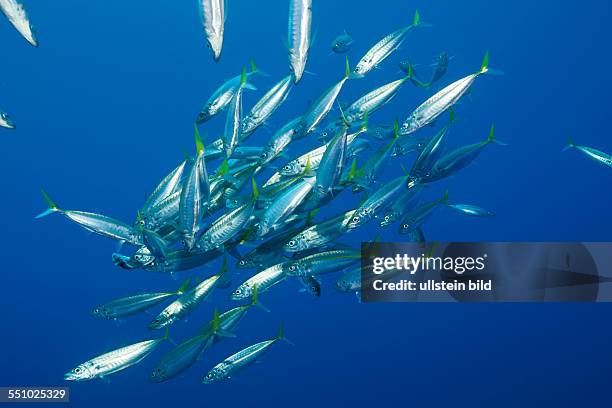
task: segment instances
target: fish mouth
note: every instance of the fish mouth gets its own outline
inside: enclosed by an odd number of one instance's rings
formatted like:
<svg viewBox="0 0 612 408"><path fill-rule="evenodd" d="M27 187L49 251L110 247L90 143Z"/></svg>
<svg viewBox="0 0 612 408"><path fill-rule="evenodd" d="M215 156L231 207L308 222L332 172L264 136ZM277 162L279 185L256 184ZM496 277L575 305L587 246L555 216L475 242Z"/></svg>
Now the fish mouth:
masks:
<svg viewBox="0 0 612 408"><path fill-rule="evenodd" d="M77 381L79 380L73 373L67 372L69 373L64 374L64 380L67 381Z"/></svg>

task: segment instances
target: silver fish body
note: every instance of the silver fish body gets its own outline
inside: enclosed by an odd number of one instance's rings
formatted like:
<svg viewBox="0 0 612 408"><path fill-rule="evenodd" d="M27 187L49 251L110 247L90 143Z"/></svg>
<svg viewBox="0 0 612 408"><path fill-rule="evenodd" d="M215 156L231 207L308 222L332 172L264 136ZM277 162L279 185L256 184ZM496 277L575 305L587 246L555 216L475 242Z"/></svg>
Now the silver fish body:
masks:
<svg viewBox="0 0 612 408"><path fill-rule="evenodd" d="M107 320L112 320L136 314L146 310L154 306L175 295L175 293L165 293L143 293L116 299L95 307L91 313L94 317Z"/></svg>
<svg viewBox="0 0 612 408"><path fill-rule="evenodd" d="M64 379L68 381L80 381L91 380L97 378L102 378L113 373L123 370L138 363L152 353L167 336L161 338L139 342L101 355L82 364L65 374Z"/></svg>
<svg viewBox="0 0 612 408"><path fill-rule="evenodd" d="M26 12L22 5L17 0L0 0L0 9L14 27L29 43L35 47L38 47L38 42L35 36L33 29Z"/></svg>
<svg viewBox="0 0 612 408"><path fill-rule="evenodd" d="M9 129L14 129L15 127L14 123L11 120L9 116L5 113L0 111L0 127L3 127Z"/></svg>
<svg viewBox="0 0 612 408"><path fill-rule="evenodd" d="M262 237L271 231L273 226L283 221L292 214L295 209L301 204L313 187L315 182L314 178L305 178L278 196L267 208L260 219L259 226L257 233L258 237Z"/></svg>
<svg viewBox="0 0 612 408"><path fill-rule="evenodd" d="M356 210L351 210L322 222L311 226L302 231L298 234L293 236L283 244L283 249L288 252L299 252L321 247L330 243L346 232L347 224L351 219Z"/></svg>
<svg viewBox="0 0 612 408"><path fill-rule="evenodd" d="M152 329L158 329L168 326L185 317L190 313L209 295L221 276L218 274L207 279L198 284L191 289L187 290L177 299L169 305L153 320L149 326Z"/></svg>
<svg viewBox="0 0 612 408"><path fill-rule="evenodd" d="M221 55L223 44L224 35L225 13L225 0L198 0L202 21L206 37L208 46L211 50L215 61L219 61Z"/></svg>
<svg viewBox="0 0 612 408"><path fill-rule="evenodd" d="M267 268L253 276L243 283L237 288L234 291L231 295L231 300L239 300L250 297L251 297L256 286L259 294L263 293L275 285L281 282L287 277L282 263L280 264L274 265Z"/></svg>
<svg viewBox="0 0 612 408"><path fill-rule="evenodd" d="M288 27L288 47L290 70L293 76L295 84L299 83L303 75L307 61L311 40L312 10L312 0L290 0Z"/></svg>
<svg viewBox="0 0 612 408"><path fill-rule="evenodd" d="M240 130L241 132L240 140L243 141L265 122L280 106L287 98L293 86L292 77L290 74L276 84L264 95L244 118L242 121Z"/></svg>

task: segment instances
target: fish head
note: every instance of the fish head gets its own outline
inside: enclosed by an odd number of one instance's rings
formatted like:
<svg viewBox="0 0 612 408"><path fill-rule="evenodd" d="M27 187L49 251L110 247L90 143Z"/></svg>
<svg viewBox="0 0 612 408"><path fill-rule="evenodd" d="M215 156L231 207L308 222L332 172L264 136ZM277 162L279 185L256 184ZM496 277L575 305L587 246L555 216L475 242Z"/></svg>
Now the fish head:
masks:
<svg viewBox="0 0 612 408"><path fill-rule="evenodd" d="M307 276L308 273L310 268L308 267L307 263L299 261L293 262L292 262L283 267L283 268L288 275L293 276Z"/></svg>
<svg viewBox="0 0 612 408"><path fill-rule="evenodd" d="M253 259L249 257L245 257L236 262L235 267L238 269L243 269L253 268L257 267Z"/></svg>
<svg viewBox="0 0 612 408"><path fill-rule="evenodd" d="M89 368L86 364L81 364L75 368L64 375L64 380L69 381L80 381L89 380L95 377L95 375Z"/></svg>
<svg viewBox="0 0 612 408"><path fill-rule="evenodd" d="M98 306L98 307L93 308L90 313L92 316L101 319L110 319L110 312L107 307L102 306Z"/></svg>
<svg viewBox="0 0 612 408"><path fill-rule="evenodd" d="M186 247L188 251L190 251L194 248L196 243L196 239L195 234L186 234L181 242Z"/></svg>
<svg viewBox="0 0 612 408"><path fill-rule="evenodd" d="M214 61L217 62L220 60L222 50L223 42L223 35L214 33L213 35L207 35L207 47L211 50L213 57Z"/></svg>
<svg viewBox="0 0 612 408"><path fill-rule="evenodd" d="M153 383L159 383L164 381L168 378L165 371L162 367L156 367L149 375L149 381Z"/></svg>
<svg viewBox="0 0 612 408"><path fill-rule="evenodd" d="M409 220L405 220L402 224L399 229L399 233L402 234L409 234L413 229L414 231L414 223Z"/></svg>
<svg viewBox="0 0 612 408"><path fill-rule="evenodd" d="M367 69L364 63L360 61L355 67L353 71L353 76L357 78L363 77L367 71Z"/></svg>
<svg viewBox="0 0 612 408"><path fill-rule="evenodd" d="M395 217L393 214L389 213L384 216L380 223L380 226L387 226L391 224L395 219Z"/></svg>
<svg viewBox="0 0 612 408"><path fill-rule="evenodd" d="M283 247L287 252L297 252L302 251L309 248L303 237L298 235L299 236L294 237L285 243Z"/></svg>
<svg viewBox="0 0 612 408"><path fill-rule="evenodd" d="M335 284L334 286L337 291L342 292L346 292L349 290L350 286L350 282L342 278L340 278Z"/></svg>
<svg viewBox="0 0 612 408"><path fill-rule="evenodd" d="M250 296L252 291L250 287L246 284L242 284L242 285L235 289L229 297L233 300L240 300Z"/></svg>
<svg viewBox="0 0 612 408"><path fill-rule="evenodd" d="M207 121L213 117L219 111L218 100L217 98L216 100L209 102L198 115L195 121L199 124L201 124Z"/></svg>
<svg viewBox="0 0 612 408"><path fill-rule="evenodd" d="M360 213L353 215L353 216L347 224L347 230L351 230L360 226L364 224L365 220L362 214Z"/></svg>
<svg viewBox="0 0 612 408"><path fill-rule="evenodd" d="M224 379L226 375L226 374L225 370L221 367L215 367L209 371L202 379L202 383L207 384L211 384L219 381Z"/></svg>
<svg viewBox="0 0 612 408"><path fill-rule="evenodd" d="M10 129L16 128L15 127L15 126L12 122L9 117L6 113L0 112L0 127L4 127Z"/></svg>
<svg viewBox="0 0 612 408"><path fill-rule="evenodd" d="M296 161L292 161L284 165L279 171L280 174L284 176L291 176L300 174L303 170L301 165Z"/></svg>
<svg viewBox="0 0 612 408"><path fill-rule="evenodd" d="M159 329L166 326L169 323L170 313L168 310L163 310L159 315L155 317L151 323L148 325L149 329Z"/></svg>
<svg viewBox="0 0 612 408"><path fill-rule="evenodd" d="M268 234L271 230L271 226L269 222L265 219L263 219L255 226L256 236L259 238L261 238Z"/></svg>

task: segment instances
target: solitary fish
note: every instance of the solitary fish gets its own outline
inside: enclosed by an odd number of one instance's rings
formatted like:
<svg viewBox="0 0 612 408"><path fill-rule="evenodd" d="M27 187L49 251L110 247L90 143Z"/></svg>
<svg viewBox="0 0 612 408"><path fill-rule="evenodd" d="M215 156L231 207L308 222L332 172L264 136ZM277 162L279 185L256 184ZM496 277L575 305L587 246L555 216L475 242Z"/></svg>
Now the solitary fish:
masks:
<svg viewBox="0 0 612 408"><path fill-rule="evenodd" d="M478 217L491 217L496 216L494 212L477 206L465 204L447 204L447 206L457 211L467 215Z"/></svg>
<svg viewBox="0 0 612 408"><path fill-rule="evenodd" d="M31 23L30 23L26 12L22 5L15 0L0 0L0 9L5 15L11 23L24 38L33 46L38 47L38 42L35 37Z"/></svg>
<svg viewBox="0 0 612 408"><path fill-rule="evenodd" d="M402 28L386 36L373 46L361 59L355 67L352 76L354 78L361 78L370 71L375 68L395 51L399 48L406 38L407 34L414 28L424 25L417 10L411 25Z"/></svg>
<svg viewBox="0 0 612 408"><path fill-rule="evenodd" d="M334 53L341 54L348 52L351 48L354 42L352 37L345 31L339 35L332 41L331 48Z"/></svg>
<svg viewBox="0 0 612 408"><path fill-rule="evenodd" d="M563 150L567 150L573 148L577 149L591 159L602 164L612 167L612 156L599 150L590 147L575 145L572 139L570 137L567 147Z"/></svg>
<svg viewBox="0 0 612 408"><path fill-rule="evenodd" d="M199 7L203 26L206 36L208 46L212 51L214 61L219 61L221 55L223 43L225 16L225 0L199 0Z"/></svg>
<svg viewBox="0 0 612 408"><path fill-rule="evenodd" d="M140 362L157 348L163 341L168 339L168 329L162 338L143 341L103 354L80 365L64 375L64 379L68 381L80 381L91 380L97 378L103 378L108 375L125 369Z"/></svg>
<svg viewBox="0 0 612 408"><path fill-rule="evenodd" d="M0 111L0 127L2 127L10 129L14 129L16 127L15 126L6 113Z"/></svg>
<svg viewBox="0 0 612 408"><path fill-rule="evenodd" d="M250 346L230 356L214 367L203 377L202 382L205 384L211 384L228 378L237 371L255 362L274 344L280 340L286 340L283 333L282 324L280 325L278 336L272 339L260 342Z"/></svg>
<svg viewBox="0 0 612 408"><path fill-rule="evenodd" d="M288 31L288 47L290 70L293 76L295 84L299 83L303 75L307 61L311 40L312 8L312 0L290 0Z"/></svg>

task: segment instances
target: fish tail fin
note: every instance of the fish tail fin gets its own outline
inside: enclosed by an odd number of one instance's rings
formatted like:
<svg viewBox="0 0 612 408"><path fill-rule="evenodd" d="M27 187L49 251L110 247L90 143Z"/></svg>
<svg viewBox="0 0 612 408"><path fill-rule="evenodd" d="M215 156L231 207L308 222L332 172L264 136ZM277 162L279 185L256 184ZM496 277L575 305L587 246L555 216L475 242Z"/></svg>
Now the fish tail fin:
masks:
<svg viewBox="0 0 612 408"><path fill-rule="evenodd" d="M429 27L433 26L432 24L425 22L421 19L420 13L417 8L415 12L412 22L411 26L409 27Z"/></svg>
<svg viewBox="0 0 612 408"><path fill-rule="evenodd" d="M569 149L577 147L576 146L572 138L570 136L568 139L567 146L562 150L565 151Z"/></svg>
<svg viewBox="0 0 612 408"><path fill-rule="evenodd" d="M236 337L234 334L221 328L221 323L219 315L218 310L216 307L214 310L212 322L212 330L214 334L219 336L226 337Z"/></svg>
<svg viewBox="0 0 612 408"><path fill-rule="evenodd" d="M346 118L344 111L340 103L338 103L338 107L340 111L341 117L343 124L347 129L350 125L347 119Z"/></svg>
<svg viewBox="0 0 612 408"><path fill-rule="evenodd" d="M225 176L229 174L229 166L227 158L224 158L224 159L218 171L218 174L222 176Z"/></svg>
<svg viewBox="0 0 612 408"><path fill-rule="evenodd" d="M243 87L247 82L247 68L245 67L243 67L241 74L240 82L240 86Z"/></svg>
<svg viewBox="0 0 612 408"><path fill-rule="evenodd" d="M37 219L42 218L46 216L55 212L60 212L62 211L46 192L44 189L41 189L41 193L44 199L48 206L48 209L41 213L35 217Z"/></svg>
<svg viewBox="0 0 612 408"><path fill-rule="evenodd" d="M278 340L282 340L292 345L295 345L295 343L294 343L285 337L283 330L283 326L281 321L279 325L279 330L278 335L276 339Z"/></svg>
<svg viewBox="0 0 612 408"><path fill-rule="evenodd" d="M489 53L488 49L485 53L480 69L476 74L477 75L486 75L484 74L491 76L504 76L505 72L497 69L491 68L489 65Z"/></svg>
<svg viewBox="0 0 612 408"><path fill-rule="evenodd" d="M303 170L303 175L307 176L311 173L312 167L310 156L307 159L307 160L304 171Z"/></svg>
<svg viewBox="0 0 612 408"><path fill-rule="evenodd" d="M408 70L407 75L405 79L411 81L415 86L423 88L429 88L431 84L430 83L426 83L419 80L417 76L413 66L412 63L408 62Z"/></svg>
<svg viewBox="0 0 612 408"><path fill-rule="evenodd" d="M449 199L449 194L448 190L446 190L444 195L442 199L441 200L442 203L447 203Z"/></svg>
<svg viewBox="0 0 612 408"><path fill-rule="evenodd" d="M397 139L399 136L399 122L396 117L396 119L393 122L393 139Z"/></svg>
<svg viewBox="0 0 612 408"><path fill-rule="evenodd" d="M415 12L412 23L412 25L416 27L417 26L421 23L420 12L419 14L418 8Z"/></svg>
<svg viewBox="0 0 612 408"><path fill-rule="evenodd" d="M257 184L253 176L252 176L251 180L252 190L252 196L253 200L257 200L260 195L259 188L258 190Z"/></svg>
<svg viewBox="0 0 612 408"><path fill-rule="evenodd" d="M350 67L349 60L348 56L346 56L345 63L345 77L343 78L347 79L350 77L351 73Z"/></svg>
<svg viewBox="0 0 612 408"><path fill-rule="evenodd" d="M194 136L196 148L196 151L197 155L203 154L205 149L204 144L201 137L197 124L194 124Z"/></svg>
<svg viewBox="0 0 612 408"><path fill-rule="evenodd" d="M225 274L227 271L227 257L225 256L224 255L221 267L221 269L218 275L220 276Z"/></svg>
<svg viewBox="0 0 612 408"><path fill-rule="evenodd" d="M350 167L348 176L346 182L350 182L354 180L357 174L357 160L355 157L352 162Z"/></svg>
<svg viewBox="0 0 612 408"><path fill-rule="evenodd" d="M259 72L259 70L253 58L250 58L249 61L250 68L250 72L254 74L255 73Z"/></svg>
<svg viewBox="0 0 612 408"><path fill-rule="evenodd" d="M169 333L169 328L170 327L166 326L164 336L160 339L165 340L170 340Z"/></svg>
<svg viewBox="0 0 612 408"><path fill-rule="evenodd" d="M258 290L257 284L256 286L255 284L253 291L250 306L254 306L259 308L267 312L270 312L270 309L269 309L259 301Z"/></svg>
<svg viewBox="0 0 612 408"><path fill-rule="evenodd" d="M492 124L489 134L487 138L487 143L493 143L502 146L506 146L507 144L503 142L496 139L495 138L495 124Z"/></svg>
<svg viewBox="0 0 612 408"><path fill-rule="evenodd" d="M188 288L190 284L191 278L190 276L175 293L175 294L180 295L184 293Z"/></svg>
<svg viewBox="0 0 612 408"><path fill-rule="evenodd" d="M220 328L220 320L218 310L219 309L215 308L213 313L212 326L213 331L217 332L216 331Z"/></svg>

